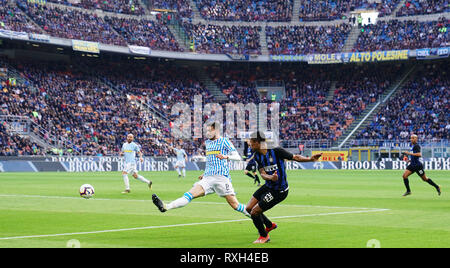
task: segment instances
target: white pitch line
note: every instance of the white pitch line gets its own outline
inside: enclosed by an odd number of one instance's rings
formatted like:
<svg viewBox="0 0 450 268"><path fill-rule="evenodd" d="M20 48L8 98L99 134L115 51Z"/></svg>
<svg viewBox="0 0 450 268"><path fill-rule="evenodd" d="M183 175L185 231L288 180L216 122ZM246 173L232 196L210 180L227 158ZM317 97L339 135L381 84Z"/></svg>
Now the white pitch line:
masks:
<svg viewBox="0 0 450 268"><path fill-rule="evenodd" d="M205 222L191 223L170 225L141 227L131 228L117 229L96 231L84 232L78 232L57 234L37 235L22 236L10 237L6 237L0 238L0 240L12 240L17 239L36 238L53 237L64 236L83 235L92 234L107 233L140 230L155 229L168 228L190 226L205 225L212 224L227 223L247 221L251 219L239 219L237 220L228 220L209 222ZM366 213L386 211L390 209L378 209L374 210L369 210L353 211L339 212L323 213L298 215L286 216L270 217L276 219L295 218L320 216L335 215L349 214Z"/></svg>
<svg viewBox="0 0 450 268"><path fill-rule="evenodd" d="M333 206L310 205L290 204L280 204L276 206L295 207L310 207L319 208L342 209L357 209L374 210L378 210L383 208L373 208L355 207ZM0 197L12 197L33 198L37 198L60 199L83 200L79 197L59 196L52 196L32 195L10 194L0 194ZM95 197L89 200L106 201L110 201L133 202L152 202L152 200L126 199L118 199L96 198ZM198 201L196 201L190 204L203 204L224 205L229 205L225 202Z"/></svg>

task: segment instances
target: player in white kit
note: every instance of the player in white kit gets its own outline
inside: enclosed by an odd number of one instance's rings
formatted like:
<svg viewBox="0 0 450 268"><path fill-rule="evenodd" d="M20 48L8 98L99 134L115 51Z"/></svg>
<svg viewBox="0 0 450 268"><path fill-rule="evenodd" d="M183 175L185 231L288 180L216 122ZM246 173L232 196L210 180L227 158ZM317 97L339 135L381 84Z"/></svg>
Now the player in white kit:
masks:
<svg viewBox="0 0 450 268"><path fill-rule="evenodd" d="M156 194L152 195L153 202L161 212L186 206L189 203L195 198L208 195L215 192L220 196L225 198L231 207L249 217L248 213L245 209L245 205L238 202L230 178L228 160L241 161L241 158L234 147L228 139L219 136L219 132L216 127L217 123L213 123L208 126L207 132L206 149L206 166L204 174L199 177L199 181L195 183L192 189L181 197L167 204L160 200Z"/></svg>
<svg viewBox="0 0 450 268"><path fill-rule="evenodd" d="M138 174L137 168L136 157L136 153L138 153L142 163L144 161L142 153L139 146L134 141L134 136L131 134L127 134L127 141L123 145L119 156L124 156L124 167L122 173L123 178L125 186L125 191L121 193L130 193L130 186L129 181L128 174L132 174L134 178L148 185L149 189L151 189L153 183L142 176Z"/></svg>
<svg viewBox="0 0 450 268"><path fill-rule="evenodd" d="M176 145L178 146L176 148L172 147L170 148L175 152L177 159L177 160L174 167L178 173L178 177L181 177L183 174L183 177L186 177L186 169L187 155L184 149L182 149L180 145Z"/></svg>

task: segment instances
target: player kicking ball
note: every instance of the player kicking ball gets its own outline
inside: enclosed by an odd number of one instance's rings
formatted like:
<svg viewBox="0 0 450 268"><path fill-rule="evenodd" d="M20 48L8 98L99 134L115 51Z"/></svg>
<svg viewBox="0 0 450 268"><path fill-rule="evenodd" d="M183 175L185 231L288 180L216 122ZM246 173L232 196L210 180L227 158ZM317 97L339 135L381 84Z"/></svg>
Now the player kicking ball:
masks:
<svg viewBox="0 0 450 268"><path fill-rule="evenodd" d="M151 195L153 202L161 212L183 207L190 203L193 199L215 193L224 198L233 209L249 217L250 216L245 209L245 205L238 202L236 195L231 182L229 171L228 160L240 161L241 158L232 144L228 139L219 136L218 125L217 123L212 123L207 126L207 139L205 143L206 147L206 166L204 174L199 177L199 181L195 183L192 189L187 192L181 197L167 204L160 200L156 194Z"/></svg>
<svg viewBox="0 0 450 268"><path fill-rule="evenodd" d="M258 165L261 177L266 181L264 185L259 188L253 195L245 208L250 214L254 224L260 235L258 239L252 243L257 244L270 242L269 232L277 228L277 224L269 220L263 213L272 208L287 198L289 189L286 172L285 160L292 160L298 162L313 162L319 160L323 153L317 154L310 157L304 157L300 155L294 155L280 147L269 149L267 145L263 132L257 131L250 140L250 145L254 153L254 158Z"/></svg>
<svg viewBox="0 0 450 268"><path fill-rule="evenodd" d="M441 188L425 175L423 164L420 162L419 158L422 157L420 145L418 143L418 139L417 135L411 135L411 142L413 146L410 152L403 152L404 155L411 156L410 163L407 167L403 175L403 180L406 188L406 192L402 195L405 197L411 194L408 177L415 172L425 182L426 182L432 186L437 190L438 195L441 195Z"/></svg>
<svg viewBox="0 0 450 268"><path fill-rule="evenodd" d="M120 154L121 157L124 156L124 168L122 172L123 179L125 186L125 190L121 193L125 194L130 193L130 186L129 181L128 174L132 174L134 178L148 185L149 189L151 189L153 183L142 176L138 174L137 168L136 157L136 153L138 153L140 158L141 163L144 161L142 152L139 145L134 142L134 136L128 133L126 142L123 145Z"/></svg>

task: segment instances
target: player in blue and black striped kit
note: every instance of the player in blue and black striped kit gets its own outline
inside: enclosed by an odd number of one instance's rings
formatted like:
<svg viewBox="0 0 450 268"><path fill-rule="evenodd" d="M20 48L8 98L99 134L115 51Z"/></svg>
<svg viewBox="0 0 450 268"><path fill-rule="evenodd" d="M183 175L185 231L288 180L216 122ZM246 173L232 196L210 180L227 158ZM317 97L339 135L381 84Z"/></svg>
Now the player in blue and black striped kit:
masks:
<svg viewBox="0 0 450 268"><path fill-rule="evenodd" d="M410 162L405 171L403 175L403 180L406 188L406 192L402 195L405 196L411 195L411 189L410 191L409 181L408 177L413 173L417 173L425 183L426 182L437 189L438 195L441 195L441 188L425 175L423 164L420 161L420 157L422 156L421 152L421 148L418 143L418 139L417 135L412 134L411 137L411 142L413 146L411 149L411 152L403 152L404 155L411 157Z"/></svg>
<svg viewBox="0 0 450 268"><path fill-rule="evenodd" d="M319 160L323 153L317 154L310 157L304 157L300 155L294 155L280 147L269 149L263 133L258 131L251 136L250 145L254 153L254 157L258 165L260 174L266 183L257 190L245 208L250 214L254 224L261 236L253 243L267 243L270 239L268 233L278 226L269 220L263 213L283 201L288 195L289 189L286 172L285 160L291 160L299 162L311 162Z"/></svg>
<svg viewBox="0 0 450 268"><path fill-rule="evenodd" d="M255 185L257 182L257 186L259 187L261 183L259 178L257 174L257 164L254 158L253 151L252 151L250 146L249 145L249 141L246 141L244 147L244 156L248 161L246 167L244 171L245 175L246 175L253 179Z"/></svg>

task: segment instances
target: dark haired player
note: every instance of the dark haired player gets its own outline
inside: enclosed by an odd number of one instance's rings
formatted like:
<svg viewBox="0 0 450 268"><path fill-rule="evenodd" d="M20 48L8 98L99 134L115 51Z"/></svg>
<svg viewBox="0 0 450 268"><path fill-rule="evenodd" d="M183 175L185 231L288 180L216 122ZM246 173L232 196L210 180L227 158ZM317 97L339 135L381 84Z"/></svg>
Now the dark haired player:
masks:
<svg viewBox="0 0 450 268"><path fill-rule="evenodd" d="M441 195L441 191L440 187L436 184L429 178L425 174L423 165L418 158L422 157L421 148L418 143L418 139L417 135L412 134L411 137L411 142L413 146L410 152L403 152L403 154L410 157L410 163L407 167L403 175L403 180L406 188L406 192L402 195L405 196L411 195L411 189L410 191L409 181L408 177L413 173L417 173L419 177L421 177L423 181L427 183L436 188L438 195Z"/></svg>
<svg viewBox="0 0 450 268"><path fill-rule="evenodd" d="M199 181L194 184L192 188L181 197L167 204L166 204L155 194L152 195L153 204L162 212L183 207L189 204L194 199L214 193L225 198L227 202L232 208L248 217L250 216L245 209L245 205L240 203L237 199L231 180L228 160L241 161L242 159L229 139L220 136L219 124L215 122L207 124L207 130L206 134L207 140L205 141L206 163L206 167L204 173L199 177Z"/></svg>
<svg viewBox="0 0 450 268"><path fill-rule="evenodd" d="M257 164L254 158L253 153L250 146L249 145L249 141L246 141L244 145L244 155L246 159L247 160L248 160L246 167L244 171L245 175L246 175L253 179L255 184L257 183L258 188L259 187L261 183L259 178L257 174Z"/></svg>
<svg viewBox="0 0 450 268"><path fill-rule="evenodd" d="M310 157L304 157L300 155L294 155L280 147L269 149L264 136L261 132L256 132L250 140L250 145L254 153L254 158L258 165L261 177L267 182L257 190L245 208L250 214L254 224L258 231L260 236L254 243L266 243L270 241L268 233L278 226L269 220L263 213L284 200L288 195L289 190L286 172L285 160L291 160L299 162L310 162L317 161L322 155L322 153L314 155Z"/></svg>

